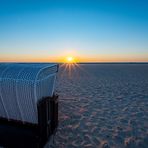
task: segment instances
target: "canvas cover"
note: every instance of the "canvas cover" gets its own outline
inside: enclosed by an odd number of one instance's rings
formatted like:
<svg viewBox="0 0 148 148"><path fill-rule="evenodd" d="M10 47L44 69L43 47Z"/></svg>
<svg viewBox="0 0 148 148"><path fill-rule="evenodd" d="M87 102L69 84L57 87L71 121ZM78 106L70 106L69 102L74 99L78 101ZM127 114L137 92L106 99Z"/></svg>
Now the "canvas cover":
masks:
<svg viewBox="0 0 148 148"><path fill-rule="evenodd" d="M58 69L58 65L56 64L25 64L19 63L21 64L13 63L1 63L0 66L0 117L8 119L18 120L24 122L34 123L36 124L38 123L38 119L37 104L39 100L43 98L43 97L52 96L54 91L54 86Z"/></svg>

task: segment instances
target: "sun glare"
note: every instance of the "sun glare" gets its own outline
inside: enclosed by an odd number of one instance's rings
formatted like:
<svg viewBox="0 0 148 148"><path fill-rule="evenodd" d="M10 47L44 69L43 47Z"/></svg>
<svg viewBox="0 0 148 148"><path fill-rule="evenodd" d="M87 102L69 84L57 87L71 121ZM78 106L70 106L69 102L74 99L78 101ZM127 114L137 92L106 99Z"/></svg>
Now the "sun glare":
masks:
<svg viewBox="0 0 148 148"><path fill-rule="evenodd" d="M70 56L66 58L66 62L69 63L74 63L74 58Z"/></svg>
<svg viewBox="0 0 148 148"><path fill-rule="evenodd" d="M62 76L64 72L65 74L65 71L68 75L68 78L71 78L73 73L74 73L77 68L80 68L80 66L79 66L77 58L73 56L65 56L64 61L63 59L63 64L60 65L61 69L63 66L63 71Z"/></svg>

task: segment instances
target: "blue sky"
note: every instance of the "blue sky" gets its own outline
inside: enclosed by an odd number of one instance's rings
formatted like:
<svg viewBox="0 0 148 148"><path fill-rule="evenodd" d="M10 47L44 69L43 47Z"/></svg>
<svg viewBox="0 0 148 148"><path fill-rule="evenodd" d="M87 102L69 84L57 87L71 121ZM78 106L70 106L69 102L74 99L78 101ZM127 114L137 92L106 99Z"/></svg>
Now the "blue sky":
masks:
<svg viewBox="0 0 148 148"><path fill-rule="evenodd" d="M87 61L148 61L148 1L144 0L68 0L31 0L0 0L0 61L17 61L42 60L46 61L59 60L58 58L66 56L67 54L71 54Z"/></svg>

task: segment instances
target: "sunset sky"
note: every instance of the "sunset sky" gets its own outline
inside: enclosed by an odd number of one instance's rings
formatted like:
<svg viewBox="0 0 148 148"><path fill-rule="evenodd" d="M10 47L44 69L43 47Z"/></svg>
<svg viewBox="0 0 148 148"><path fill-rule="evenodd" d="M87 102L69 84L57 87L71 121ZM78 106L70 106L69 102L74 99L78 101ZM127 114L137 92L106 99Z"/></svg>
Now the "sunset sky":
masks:
<svg viewBox="0 0 148 148"><path fill-rule="evenodd" d="M0 0L0 62L7 62L11 61L16 62L59 62L63 61L65 57L72 56L80 62L148 62L148 0L39 0Z"/></svg>

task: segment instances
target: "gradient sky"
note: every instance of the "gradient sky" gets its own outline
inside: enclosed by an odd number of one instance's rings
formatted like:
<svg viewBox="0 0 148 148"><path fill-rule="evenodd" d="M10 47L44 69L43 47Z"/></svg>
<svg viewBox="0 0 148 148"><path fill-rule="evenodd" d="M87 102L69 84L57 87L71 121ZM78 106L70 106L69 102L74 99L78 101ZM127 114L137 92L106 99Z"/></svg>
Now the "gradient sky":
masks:
<svg viewBox="0 0 148 148"><path fill-rule="evenodd" d="M62 61L67 56L73 56L79 60L77 61L108 62L121 62L128 61L132 62L137 61L142 62L148 62L148 0L47 0L0 0L0 61L43 61L47 62L56 61Z"/></svg>

